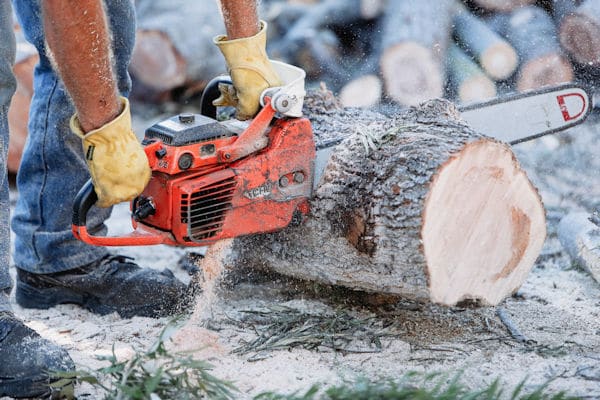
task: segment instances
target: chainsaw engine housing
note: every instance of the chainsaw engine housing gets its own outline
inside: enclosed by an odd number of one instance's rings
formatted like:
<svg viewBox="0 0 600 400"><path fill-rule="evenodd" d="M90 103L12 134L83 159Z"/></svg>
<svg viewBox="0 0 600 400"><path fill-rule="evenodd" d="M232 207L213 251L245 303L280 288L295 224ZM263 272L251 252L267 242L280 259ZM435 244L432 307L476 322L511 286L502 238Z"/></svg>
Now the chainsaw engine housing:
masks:
<svg viewBox="0 0 600 400"><path fill-rule="evenodd" d="M313 184L315 148L311 125L306 118L276 119L269 129L267 146L259 151L230 163L219 161L217 155L219 148L234 145L240 132L229 125L199 114L183 114L160 122L147 129L143 143L152 169L152 177L144 192L131 203L134 222L157 234L168 236L164 243L192 246L204 246L221 239L250 234L272 232L288 226L296 213L308 213L308 199L311 195Z"/></svg>

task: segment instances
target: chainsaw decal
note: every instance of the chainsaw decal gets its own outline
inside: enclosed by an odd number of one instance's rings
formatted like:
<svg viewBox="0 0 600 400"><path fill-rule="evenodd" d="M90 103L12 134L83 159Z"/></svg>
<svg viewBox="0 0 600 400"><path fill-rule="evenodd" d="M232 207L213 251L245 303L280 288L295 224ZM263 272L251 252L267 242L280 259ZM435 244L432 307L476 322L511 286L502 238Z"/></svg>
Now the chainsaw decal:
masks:
<svg viewBox="0 0 600 400"><path fill-rule="evenodd" d="M569 94L558 95L557 98L558 103L563 116L564 121L574 120L581 116L585 112L587 108L587 103L585 97L578 93L567 93ZM578 113L574 114L569 111L573 111L574 110Z"/></svg>
<svg viewBox="0 0 600 400"><path fill-rule="evenodd" d="M256 188L248 190L243 192L244 197L249 198L247 199L253 200L258 198L265 197L271 194L273 186L273 182L267 181L266 183Z"/></svg>

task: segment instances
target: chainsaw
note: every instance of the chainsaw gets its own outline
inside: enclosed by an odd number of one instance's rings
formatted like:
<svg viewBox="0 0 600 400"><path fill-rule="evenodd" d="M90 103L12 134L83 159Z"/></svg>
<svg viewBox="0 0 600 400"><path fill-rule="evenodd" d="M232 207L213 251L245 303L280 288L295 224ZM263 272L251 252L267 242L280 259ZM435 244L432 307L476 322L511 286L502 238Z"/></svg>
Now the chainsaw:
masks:
<svg viewBox="0 0 600 400"><path fill-rule="evenodd" d="M332 150L342 139L316 146L310 121L302 115L305 72L301 69L284 63L271 61L283 82L284 86L266 89L261 96L261 111L248 123L233 119L218 122L212 101L218 94L218 84L231 82L229 77L217 77L208 84L202 96L200 114L184 113L157 123L147 129L142 143L152 171L150 182L141 194L130 203L133 231L121 236L93 236L86 228L87 213L97 200L93 185L89 180L74 199L72 230L76 238L90 244L104 246L118 246L163 244L185 246L206 246L222 239L281 230L295 221L301 221L309 212L309 200L326 166ZM584 88L573 84L558 86L505 97L460 108L462 117L477 131L513 144L569 128L583 121L591 110L590 97Z"/></svg>

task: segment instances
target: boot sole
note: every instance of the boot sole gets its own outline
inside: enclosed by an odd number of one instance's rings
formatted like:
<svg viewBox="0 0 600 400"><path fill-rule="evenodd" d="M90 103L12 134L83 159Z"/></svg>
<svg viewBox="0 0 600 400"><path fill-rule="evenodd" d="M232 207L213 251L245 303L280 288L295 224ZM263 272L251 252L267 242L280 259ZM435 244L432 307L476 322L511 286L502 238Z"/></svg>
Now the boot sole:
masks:
<svg viewBox="0 0 600 400"><path fill-rule="evenodd" d="M15 297L17 304L24 308L37 309L48 309L57 305L64 304L76 304L92 312L100 315L104 315L116 312L123 318L131 318L135 316L153 317L154 318L162 316L158 311L161 309L155 305L145 305L141 307L132 307L130 308L118 307L102 304L98 298L94 296L81 294L66 288L37 288L21 281L17 281L15 293Z"/></svg>
<svg viewBox="0 0 600 400"><path fill-rule="evenodd" d="M32 378L23 378L21 379L7 381L0 379L0 397L7 396L13 398L37 398L43 396L49 396L51 392L47 380L37 381Z"/></svg>

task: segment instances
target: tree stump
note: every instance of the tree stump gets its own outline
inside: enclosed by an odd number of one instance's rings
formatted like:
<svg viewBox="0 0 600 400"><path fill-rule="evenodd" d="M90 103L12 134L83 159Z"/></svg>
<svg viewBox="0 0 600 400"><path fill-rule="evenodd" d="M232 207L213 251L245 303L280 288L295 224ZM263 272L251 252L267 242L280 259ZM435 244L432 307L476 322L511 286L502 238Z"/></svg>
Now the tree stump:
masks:
<svg viewBox="0 0 600 400"><path fill-rule="evenodd" d="M545 237L545 215L541 199L515 158L509 146L475 132L464 123L451 102L434 100L389 117L370 110L340 108L331 94L323 91L308 95L304 110L312 123L317 142L346 137L335 149L310 203L311 211L305 221L279 232L236 238L226 263L231 268L241 265L272 270L290 276L372 292L392 294L449 305L468 300L494 305L518 289L527 276L541 250Z"/></svg>

